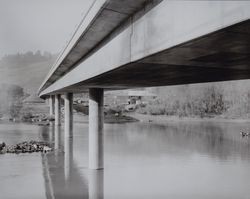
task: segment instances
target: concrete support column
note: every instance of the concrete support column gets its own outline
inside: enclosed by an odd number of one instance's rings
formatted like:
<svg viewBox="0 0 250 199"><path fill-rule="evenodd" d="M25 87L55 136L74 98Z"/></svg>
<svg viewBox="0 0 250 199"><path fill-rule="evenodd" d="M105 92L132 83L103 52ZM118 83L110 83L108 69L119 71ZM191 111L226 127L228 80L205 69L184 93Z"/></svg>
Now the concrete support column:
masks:
<svg viewBox="0 0 250 199"><path fill-rule="evenodd" d="M92 88L90 89L89 90L89 168L92 169L102 169L104 165L103 164L103 134L103 116L104 118L103 109L103 93L104 93L103 89L99 88Z"/></svg>
<svg viewBox="0 0 250 199"><path fill-rule="evenodd" d="M50 115L54 115L54 110L55 100L53 99L55 99L53 95L50 95L49 99L49 103Z"/></svg>
<svg viewBox="0 0 250 199"><path fill-rule="evenodd" d="M56 94L55 97L55 125L61 125L61 96L60 94Z"/></svg>
<svg viewBox="0 0 250 199"><path fill-rule="evenodd" d="M65 106L64 110L65 118L64 116L65 120L65 137L72 137L73 135L72 136L73 126L73 93L67 93L65 94L64 103L64 108Z"/></svg>

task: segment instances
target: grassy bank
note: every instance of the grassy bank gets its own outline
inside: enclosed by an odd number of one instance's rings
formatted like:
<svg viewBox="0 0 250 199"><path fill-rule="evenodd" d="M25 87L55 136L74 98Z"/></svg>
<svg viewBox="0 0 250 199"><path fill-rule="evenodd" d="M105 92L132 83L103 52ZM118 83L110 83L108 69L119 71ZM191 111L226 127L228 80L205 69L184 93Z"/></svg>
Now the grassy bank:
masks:
<svg viewBox="0 0 250 199"><path fill-rule="evenodd" d="M143 107L138 107L137 111L142 114L151 115L160 115L181 117L200 118L215 118L220 117L226 119L246 119L250 118L250 90L244 87L239 86L241 85L236 86L236 83L231 84L235 86L229 87L231 83L209 83L211 84L191 85L186 85L167 88L162 88L158 92L159 94L156 99L148 101L147 105Z"/></svg>
<svg viewBox="0 0 250 199"><path fill-rule="evenodd" d="M236 118L238 119L232 119L220 117L203 118L195 117L181 117L175 116L157 115L148 115L137 113L131 113L128 115L134 118L135 118L141 122L147 123L164 124L167 122L200 122L204 121L219 122L228 122L245 123L249 123L250 121L250 119L242 119Z"/></svg>

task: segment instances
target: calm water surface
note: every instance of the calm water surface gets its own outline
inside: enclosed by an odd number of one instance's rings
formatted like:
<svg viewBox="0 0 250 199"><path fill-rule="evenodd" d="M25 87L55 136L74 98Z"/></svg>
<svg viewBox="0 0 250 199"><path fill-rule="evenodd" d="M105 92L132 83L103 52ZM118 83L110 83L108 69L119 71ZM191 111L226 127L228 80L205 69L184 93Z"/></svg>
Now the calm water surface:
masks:
<svg viewBox="0 0 250 199"><path fill-rule="evenodd" d="M36 199L72 198L91 199L101 198L110 199L150 199L154 198L185 199L250 199L250 138L242 138L239 134L241 130L250 130L250 123L192 122L166 122L165 126L150 123L110 124L105 124L105 169L96 171L88 170L88 125L83 123L75 123L74 128L74 138L64 140L63 128L45 127L19 123L0 123L0 141L5 141L8 145L28 140L44 140L53 142L56 150L48 154L35 153L29 154L10 154L0 155L0 198L6 199L11 198L25 199L29 198Z"/></svg>

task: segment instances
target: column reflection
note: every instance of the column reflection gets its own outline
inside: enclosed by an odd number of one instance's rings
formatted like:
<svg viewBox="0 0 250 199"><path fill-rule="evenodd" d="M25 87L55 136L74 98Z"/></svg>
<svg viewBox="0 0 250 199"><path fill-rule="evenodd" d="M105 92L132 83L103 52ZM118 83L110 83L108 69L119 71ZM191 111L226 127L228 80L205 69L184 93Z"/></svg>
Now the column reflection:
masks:
<svg viewBox="0 0 250 199"><path fill-rule="evenodd" d="M63 135L64 132L62 127L56 125L49 129L54 135L53 137L54 139L53 141L55 150L52 153L42 154L43 173L45 184L46 194L46 198L64 199L69 198L75 198L88 199L89 197L88 192L89 194L88 187L88 176L84 175L84 174L78 166L74 159L73 142L73 138L65 138ZM49 133L49 131L46 132Z"/></svg>
<svg viewBox="0 0 250 199"><path fill-rule="evenodd" d="M89 199L103 199L104 197L104 170L89 170Z"/></svg>
<svg viewBox="0 0 250 199"><path fill-rule="evenodd" d="M64 140L64 174L66 182L68 180L70 176L70 172L72 171L73 161L74 161L73 156L73 138L67 137L65 135Z"/></svg>

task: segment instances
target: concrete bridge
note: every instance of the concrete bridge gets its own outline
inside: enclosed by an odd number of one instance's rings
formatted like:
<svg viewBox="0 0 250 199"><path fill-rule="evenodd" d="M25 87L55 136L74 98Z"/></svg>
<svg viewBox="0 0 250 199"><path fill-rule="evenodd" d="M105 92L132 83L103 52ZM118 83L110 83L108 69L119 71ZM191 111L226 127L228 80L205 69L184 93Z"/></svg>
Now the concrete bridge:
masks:
<svg viewBox="0 0 250 199"><path fill-rule="evenodd" d="M73 118L72 109L73 93L89 91L89 168L94 169L103 169L103 91L107 90L183 84L233 80L250 79L250 2L244 1L176 1L154 0L95 0L79 25L73 36L58 58L39 89L39 97L50 98L50 114L55 114L55 125L60 125L60 97L64 94L65 106L65 137L72 137Z"/></svg>

